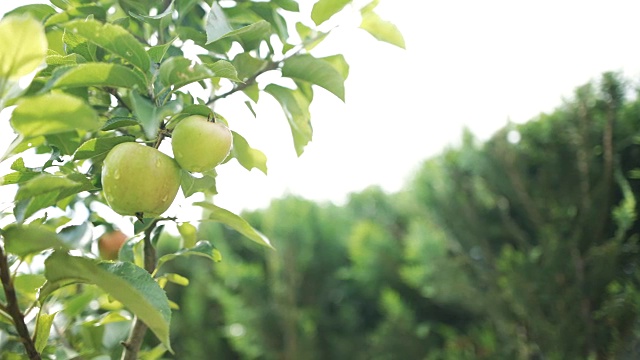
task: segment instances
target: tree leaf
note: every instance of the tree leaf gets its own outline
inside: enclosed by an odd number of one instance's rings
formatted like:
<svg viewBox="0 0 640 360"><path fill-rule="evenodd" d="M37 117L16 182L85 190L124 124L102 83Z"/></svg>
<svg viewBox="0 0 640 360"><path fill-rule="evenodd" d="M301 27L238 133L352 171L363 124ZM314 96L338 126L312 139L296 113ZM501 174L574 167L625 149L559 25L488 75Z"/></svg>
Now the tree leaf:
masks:
<svg viewBox="0 0 640 360"><path fill-rule="evenodd" d="M178 224L177 227L178 230L183 239L183 246L188 249L194 247L197 241L197 228L189 222L183 222L185 223Z"/></svg>
<svg viewBox="0 0 640 360"><path fill-rule="evenodd" d="M167 43L160 45L153 46L148 49L147 52L151 60L152 61L156 63L161 63L163 58L173 42L178 38L174 36L174 38L168 41Z"/></svg>
<svg viewBox="0 0 640 360"><path fill-rule="evenodd" d="M388 21L383 20L380 16L373 11L365 11L363 8L362 14L362 20L360 26L363 29L379 40L399 47L405 49L405 42L403 36L396 25Z"/></svg>
<svg viewBox="0 0 640 360"><path fill-rule="evenodd" d="M251 169L256 168L261 171L266 175L267 173L267 159L265 154L261 151L250 147L246 139L234 131L232 131L233 139L232 156L236 158L241 165L246 169L250 171Z"/></svg>
<svg viewBox="0 0 640 360"><path fill-rule="evenodd" d="M48 5L44 4L30 4L17 7L12 10L5 13L4 17L17 16L27 14L41 21L47 17L51 15L56 13L55 9Z"/></svg>
<svg viewBox="0 0 640 360"><path fill-rule="evenodd" d="M74 160L92 159L93 163L103 160L111 149L115 146L121 143L134 141L136 137L130 136L118 136L120 137L102 138L92 138L81 145L74 154Z"/></svg>
<svg viewBox="0 0 640 360"><path fill-rule="evenodd" d="M314 4L312 10L311 17L315 24L319 25L329 19L335 14L344 8L348 4L352 2L352 0L320 0Z"/></svg>
<svg viewBox="0 0 640 360"><path fill-rule="evenodd" d="M284 111L290 126L292 133L295 147L298 157L302 154L306 145L311 141L313 132L310 121L310 115L309 108L310 102L301 91L287 88L274 84L268 84L264 91L272 95L281 105Z"/></svg>
<svg viewBox="0 0 640 360"><path fill-rule="evenodd" d="M43 26L40 22L29 16L17 16L4 17L0 22L0 61L0 78L16 79L31 73L44 64L45 59L47 52L47 42ZM0 87L0 98L5 91Z"/></svg>
<svg viewBox="0 0 640 360"><path fill-rule="evenodd" d="M213 2L210 10L208 14L205 27L207 38L205 45L208 45L224 38L238 36L240 41L246 41L250 42L260 38L267 37L270 32L271 26L266 20L261 20L252 24L234 30L231 26L223 10L217 2Z"/></svg>
<svg viewBox="0 0 640 360"><path fill-rule="evenodd" d="M208 211L208 217L202 221L208 220L213 221L220 222L232 228L256 243L274 249L269 240L266 236L254 228L243 218L227 210L208 202L195 202L193 205L202 207Z"/></svg>
<svg viewBox="0 0 640 360"><path fill-rule="evenodd" d="M179 113L182 109L182 103L180 99L170 101L163 106L157 107L148 99L144 97L134 90L131 94L131 100L134 114L140 123L147 139L154 139L157 135L158 130L161 123L164 118Z"/></svg>
<svg viewBox="0 0 640 360"><path fill-rule="evenodd" d="M37 352L42 352L46 346L50 333L52 324L54 319L57 312L50 314L45 313L42 308L41 308L36 321L36 327L34 335L34 341Z"/></svg>
<svg viewBox="0 0 640 360"><path fill-rule="evenodd" d="M211 9L207 15L205 28L206 32L206 44L208 44L218 40L233 30L222 8L215 0L211 5Z"/></svg>
<svg viewBox="0 0 640 360"><path fill-rule="evenodd" d="M165 255L161 257L158 261L157 270L166 263L179 257L186 256L199 256L207 258L215 262L221 261L221 256L220 252L211 245L209 241L202 240L197 242L194 246L190 248L186 248L174 253Z"/></svg>
<svg viewBox="0 0 640 360"><path fill-rule="evenodd" d="M109 119L108 119L102 127L101 130L105 131L117 129L123 127L138 125L140 125L136 118L128 117L114 117Z"/></svg>
<svg viewBox="0 0 640 360"><path fill-rule="evenodd" d="M95 20L87 19L89 20L76 20L62 24L65 29L81 36L112 53L117 55L128 61L146 74L150 69L150 59L143 45L132 35L126 30L119 26L107 23L104 24Z"/></svg>
<svg viewBox="0 0 640 360"><path fill-rule="evenodd" d="M72 256L64 252L56 251L45 260L45 276L48 281L41 291L40 299L41 301L53 291L61 286L71 283L83 282L96 285L120 302L130 310L147 325L168 350L170 348L169 329L171 317L171 312L166 294L147 271L129 262L99 262L87 258Z"/></svg>
<svg viewBox="0 0 640 360"><path fill-rule="evenodd" d="M146 82L138 73L122 65L105 63L86 63L75 66L63 67L57 68L53 73L50 81L44 89L55 88L79 87L92 86L101 86L131 88L138 88L143 91L146 89Z"/></svg>
<svg viewBox="0 0 640 360"><path fill-rule="evenodd" d="M21 215L21 219L25 219L32 215L37 211L56 204L58 201L81 192L94 189L92 183L84 175L77 173L70 174L66 176L61 176L44 173L25 182L21 183L17 192L15 198L19 202L16 206Z"/></svg>
<svg viewBox="0 0 640 360"><path fill-rule="evenodd" d="M181 189L186 199L197 192L202 192L213 195L217 193L216 186L215 176L215 171L203 173L203 177L195 177L190 173L183 170L181 177Z"/></svg>
<svg viewBox="0 0 640 360"><path fill-rule="evenodd" d="M2 235L4 239L4 244L6 251L20 257L24 257L28 255L35 254L51 248L55 249L60 248L66 249L66 245L58 236L54 230L43 225L35 224L24 225L20 224L11 224L2 230Z"/></svg>
<svg viewBox="0 0 640 360"><path fill-rule="evenodd" d="M41 135L55 134L79 129L91 131L96 129L100 126L97 113L87 104L82 100L67 94L57 93L51 93L49 94L26 98L20 102L14 110L12 115L11 122L12 127L25 138L35 137Z"/></svg>
<svg viewBox="0 0 640 360"><path fill-rule="evenodd" d="M282 69L282 75L293 79L306 81L324 88L332 93L344 101L345 91L344 84L345 78L342 73L337 70L331 63L314 57L308 54L293 56L284 61Z"/></svg>

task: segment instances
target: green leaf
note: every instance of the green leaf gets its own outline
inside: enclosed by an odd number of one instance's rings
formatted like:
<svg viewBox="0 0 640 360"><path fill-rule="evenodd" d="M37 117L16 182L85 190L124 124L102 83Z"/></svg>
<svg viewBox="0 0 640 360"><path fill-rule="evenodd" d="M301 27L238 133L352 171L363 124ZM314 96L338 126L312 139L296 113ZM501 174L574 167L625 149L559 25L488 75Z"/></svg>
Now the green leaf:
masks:
<svg viewBox="0 0 640 360"><path fill-rule="evenodd" d="M227 61L223 60L219 60L211 64L205 64L209 69L213 71L214 77L219 78L226 78L233 81L238 82L242 82L238 77L237 71L233 64Z"/></svg>
<svg viewBox="0 0 640 360"><path fill-rule="evenodd" d="M65 29L81 36L112 53L121 57L129 62L145 73L150 70L150 59L144 47L135 37L122 27L108 23L104 24L94 20L89 19L87 20L75 20L62 25Z"/></svg>
<svg viewBox="0 0 640 360"><path fill-rule="evenodd" d="M254 228L243 218L227 210L208 202L195 202L193 205L202 207L207 210L208 214L207 220L218 222L220 222L232 228L256 243L273 249L273 247L266 236Z"/></svg>
<svg viewBox="0 0 640 360"><path fill-rule="evenodd" d="M11 224L2 230L2 234L6 251L20 257L24 257L28 255L35 254L48 249L66 248L65 244L52 229L43 225L35 224L24 225L20 224Z"/></svg>
<svg viewBox="0 0 640 360"><path fill-rule="evenodd" d="M53 73L50 81L44 89L53 88L81 87L92 86L100 86L130 88L138 88L144 91L146 88L146 82L138 73L122 65L105 63L87 63L74 66L57 68Z"/></svg>
<svg viewBox="0 0 640 360"><path fill-rule="evenodd" d="M35 347L38 352L42 352L46 346L54 319L57 312L50 314L46 314L41 307L37 318L35 331L34 338Z"/></svg>
<svg viewBox="0 0 640 360"><path fill-rule="evenodd" d="M21 200L33 197L54 191L59 191L65 189L72 189L81 184L64 176L60 176L44 173L21 186L15 196L16 200Z"/></svg>
<svg viewBox="0 0 640 360"><path fill-rule="evenodd" d="M17 16L27 14L41 21L47 17L51 15L56 13L55 9L48 5L44 4L30 4L17 7L10 11L5 13L4 17Z"/></svg>
<svg viewBox="0 0 640 360"><path fill-rule="evenodd" d="M183 170L181 174L181 189L186 199L197 192L203 192L210 195L217 194L215 176L216 178L215 171L203 173L201 177L195 177L190 173Z"/></svg>
<svg viewBox="0 0 640 360"><path fill-rule="evenodd" d="M267 173L267 159L265 154L261 151L250 147L246 139L234 131L232 131L233 139L232 156L236 158L241 165L246 169L250 171L251 169L256 168L261 171L266 175Z"/></svg>
<svg viewBox="0 0 640 360"><path fill-rule="evenodd" d="M335 14L341 10L348 4L352 2L352 0L320 0L314 4L312 10L311 17L315 24L319 25L329 19Z"/></svg>
<svg viewBox="0 0 640 360"><path fill-rule="evenodd" d="M177 225L178 230L183 239L183 246L186 248L191 248L196 245L197 239L197 228L193 225L189 223L185 222Z"/></svg>
<svg viewBox="0 0 640 360"><path fill-rule="evenodd" d="M97 113L87 104L82 100L73 96L60 93L51 93L35 97L26 98L19 103L12 114L11 123L14 129L25 138L29 138L44 135L60 133L79 129L91 131L96 129L100 126Z"/></svg>
<svg viewBox="0 0 640 360"><path fill-rule="evenodd" d="M40 297L41 301L54 290L61 286L74 282L94 284L102 289L115 299L119 301L130 310L147 325L167 349L171 349L169 335L171 312L168 299L165 293L147 271L129 262L99 262L87 258L72 256L64 252L56 251L45 260L45 276L49 282L42 289Z"/></svg>
<svg viewBox="0 0 640 360"><path fill-rule="evenodd" d="M174 90L191 83L207 79L214 77L214 73L207 67L201 64L195 64L189 59L182 57L172 57L162 63L159 69L159 81L166 87L173 87Z"/></svg>
<svg viewBox="0 0 640 360"><path fill-rule="evenodd" d="M140 123L147 139L154 139L157 135L158 130L163 118L177 114L182 110L182 103L180 99L170 101L163 106L157 107L148 99L144 97L134 90L131 94L131 100L134 114Z"/></svg>
<svg viewBox="0 0 640 360"><path fill-rule="evenodd" d="M221 256L220 252L211 245L209 241L200 240L192 247L187 249L183 249L177 252L170 254L165 255L161 257L158 261L157 270L166 263L179 257L190 256L198 256L207 258L215 262L221 261Z"/></svg>
<svg viewBox="0 0 640 360"><path fill-rule="evenodd" d="M390 22L384 20L377 14L371 10L367 11L364 8L362 12L362 20L360 27L379 40L399 47L405 49L405 42L403 36L397 27L397 26Z"/></svg>
<svg viewBox="0 0 640 360"><path fill-rule="evenodd" d="M76 173L65 176L60 176L44 173L21 184L16 194L15 199L19 202L17 206L22 213L20 218L25 219L32 215L37 211L44 208L55 205L58 201L81 192L91 190L95 188L90 181L84 175Z"/></svg>
<svg viewBox="0 0 640 360"><path fill-rule="evenodd" d="M234 30L231 26L223 10L217 2L213 2L207 17L205 28L207 37L206 45L210 44L224 38L237 36L242 41L253 41L257 39L267 37L270 33L271 26L266 20L261 20L255 23Z"/></svg>
<svg viewBox="0 0 640 360"><path fill-rule="evenodd" d="M268 84L264 91L272 95L281 105L284 111L290 126L292 133L295 147L298 157L302 154L306 145L311 141L313 132L310 121L310 116L309 107L310 103L307 97L299 90L293 90L274 84Z"/></svg>
<svg viewBox="0 0 640 360"><path fill-rule="evenodd" d="M234 81L240 81L237 77L237 72L231 63L226 61L220 60L212 64L195 64L190 60L183 57L173 57L161 64L159 71L159 76L160 82L168 88L172 86L174 90L191 83L212 78L227 78Z"/></svg>
<svg viewBox="0 0 640 360"><path fill-rule="evenodd" d="M215 0L211 5L211 9L207 15L205 28L207 37L206 44L208 44L218 40L233 30L222 8Z"/></svg>
<svg viewBox="0 0 640 360"><path fill-rule="evenodd" d="M81 138L77 131L73 130L73 131L64 132L55 134L50 134L45 136L46 144L59 150L61 155L71 155L80 146Z"/></svg>
<svg viewBox="0 0 640 360"><path fill-rule="evenodd" d="M173 42L178 38L174 36L174 38L167 42L167 43L160 45L153 46L148 49L147 52L151 60L152 61L156 63L161 63L163 58Z"/></svg>
<svg viewBox="0 0 640 360"><path fill-rule="evenodd" d="M74 154L74 160L92 159L93 163L103 160L111 149L115 146L121 143L134 141L136 137L130 136L118 136L120 137L106 138L92 138L81 145Z"/></svg>
<svg viewBox="0 0 640 360"><path fill-rule="evenodd" d="M105 131L117 129L123 127L138 125L141 124L135 118L129 117L113 117L106 121L104 125L102 126L101 130Z"/></svg>
<svg viewBox="0 0 640 360"><path fill-rule="evenodd" d="M239 53L241 54L236 55L232 61L234 68L237 69L237 76L240 80L245 81L263 69L268 65L268 61L254 57L249 53Z"/></svg>
<svg viewBox="0 0 640 360"><path fill-rule="evenodd" d="M332 93L344 101L345 91L344 84L345 78L342 73L335 68L331 63L307 54L294 56L284 61L282 69L282 75L297 80L306 81L324 88Z"/></svg>
<svg viewBox="0 0 640 360"><path fill-rule="evenodd" d="M40 22L29 16L9 16L3 18L0 22L0 65L0 81L2 78L11 79L16 79L26 75L34 71L44 64L48 46L43 26ZM5 92L0 87L0 97Z"/></svg>
<svg viewBox="0 0 640 360"><path fill-rule="evenodd" d="M288 11L297 12L299 11L299 6L297 2L293 0L274 0L273 2L283 9Z"/></svg>

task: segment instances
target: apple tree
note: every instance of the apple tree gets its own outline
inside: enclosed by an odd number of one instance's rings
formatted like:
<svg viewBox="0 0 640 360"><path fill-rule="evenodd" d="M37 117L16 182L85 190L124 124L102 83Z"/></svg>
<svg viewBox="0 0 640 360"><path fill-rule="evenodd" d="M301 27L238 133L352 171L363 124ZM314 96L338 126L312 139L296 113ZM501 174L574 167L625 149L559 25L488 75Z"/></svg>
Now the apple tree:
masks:
<svg viewBox="0 0 640 360"><path fill-rule="evenodd" d="M199 0L150 1L114 0L53 0L49 3L22 5L6 13L0 22L0 108L16 139L2 146L0 184L3 205L0 209L0 345L4 359L83 358L157 359L172 351L169 331L172 311L180 311L163 290L166 284L188 285L189 279L163 270L163 265L179 257L202 257L219 262L223 255L214 247L215 239L198 238L197 223L220 222L267 248L271 242L240 216L214 204L216 166L237 166L267 172L266 156L234 129L234 122L217 111L217 104L225 102L254 113L258 101L267 95L279 103L290 126L295 150L299 157L312 137L310 105L320 88L343 100L349 65L342 54L319 57L312 50L323 41L330 41L338 13L357 18L361 28L379 40L404 48L404 40L396 27L376 14L377 0L358 4L349 0L321 0L309 5L290 0L249 1ZM159 242L169 225L174 225L182 240L169 251L158 252ZM113 214L132 225L133 232L123 244L122 233L109 219ZM187 204L201 209L199 218L185 219L176 205Z"/></svg>

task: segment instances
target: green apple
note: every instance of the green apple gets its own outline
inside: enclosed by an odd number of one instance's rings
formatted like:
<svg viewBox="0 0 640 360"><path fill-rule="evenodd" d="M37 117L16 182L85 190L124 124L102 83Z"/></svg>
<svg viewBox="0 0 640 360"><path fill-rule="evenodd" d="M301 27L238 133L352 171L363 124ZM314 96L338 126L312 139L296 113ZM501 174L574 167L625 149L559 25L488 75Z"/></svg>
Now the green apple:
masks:
<svg viewBox="0 0 640 360"><path fill-rule="evenodd" d="M126 142L115 146L108 154L105 159L102 171L102 184L105 197L110 207L117 213L124 215L138 215L142 212L145 217L157 217L166 211L172 203L179 189L181 176L180 169L174 159L154 148L133 142Z"/></svg>
<svg viewBox="0 0 640 360"><path fill-rule="evenodd" d="M210 122L205 117L197 115L192 115L181 120L175 127L172 133L172 147L175 158L181 168L190 172L204 172L212 169L223 161L229 155L232 145L232 134L226 125L219 122Z"/></svg>

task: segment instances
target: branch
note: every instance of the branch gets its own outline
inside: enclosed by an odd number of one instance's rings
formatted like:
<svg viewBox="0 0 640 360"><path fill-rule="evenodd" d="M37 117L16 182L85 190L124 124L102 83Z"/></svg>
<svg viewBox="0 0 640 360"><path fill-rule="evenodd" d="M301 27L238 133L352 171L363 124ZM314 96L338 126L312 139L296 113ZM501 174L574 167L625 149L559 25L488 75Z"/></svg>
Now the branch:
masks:
<svg viewBox="0 0 640 360"><path fill-rule="evenodd" d="M19 307L17 296L13 283L8 262L7 256L4 252L4 250L0 245L0 280L2 283L7 302L5 310L10 315L13 320L16 329L20 337L29 359L34 360L40 360L41 357L37 350L24 320L24 316Z"/></svg>
<svg viewBox="0 0 640 360"><path fill-rule="evenodd" d="M131 332L127 340L121 343L124 348L122 355L121 360L136 360L148 328L146 324L137 317L135 317ZM157 260L157 255L155 249L151 243L152 233L159 221L168 220L164 218L159 218L154 220L145 231L144 242L144 267L151 275L155 271Z"/></svg>
<svg viewBox="0 0 640 360"><path fill-rule="evenodd" d="M284 60L276 62L271 62L261 70L254 74L244 82L236 86L232 89L227 92L220 95L214 96L208 100L207 105L210 105L214 103L218 100L225 98L239 91L243 90L249 86L255 83L258 76L264 73L269 71L274 70L280 67Z"/></svg>

